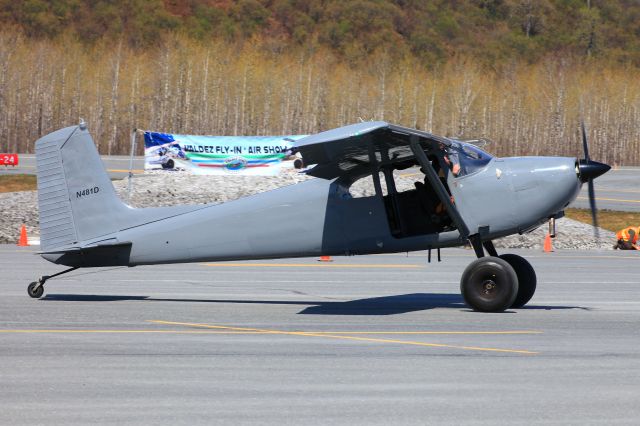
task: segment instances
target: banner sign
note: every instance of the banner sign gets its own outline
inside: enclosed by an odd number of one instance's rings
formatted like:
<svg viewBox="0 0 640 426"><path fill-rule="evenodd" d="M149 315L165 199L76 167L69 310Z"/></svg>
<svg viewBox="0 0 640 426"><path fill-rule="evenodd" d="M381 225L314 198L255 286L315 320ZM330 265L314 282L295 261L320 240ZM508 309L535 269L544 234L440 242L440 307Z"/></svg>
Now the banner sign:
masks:
<svg viewBox="0 0 640 426"><path fill-rule="evenodd" d="M230 174L253 175L277 175L283 167L291 167L291 161L283 163L294 142L307 135L277 136L205 136L172 134L144 131L145 149L145 170L163 170L184 171L195 174Z"/></svg>

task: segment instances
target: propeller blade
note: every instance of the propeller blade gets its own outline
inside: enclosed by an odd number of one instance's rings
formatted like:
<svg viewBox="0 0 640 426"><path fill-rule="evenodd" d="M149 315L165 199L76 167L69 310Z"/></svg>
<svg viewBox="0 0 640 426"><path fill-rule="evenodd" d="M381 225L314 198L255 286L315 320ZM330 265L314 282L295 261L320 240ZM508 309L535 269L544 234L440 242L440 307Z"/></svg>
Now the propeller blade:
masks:
<svg viewBox="0 0 640 426"><path fill-rule="evenodd" d="M579 161L580 178L582 182L588 182L588 189L589 201L592 219L592 223L594 227L594 235L598 242L600 238L599 231L599 227L597 217L597 210L595 196L594 179L599 176L607 172L610 168L608 165L596 162L591 162L589 152L588 143L584 120L581 120L581 128L583 149L585 159Z"/></svg>
<svg viewBox="0 0 640 426"><path fill-rule="evenodd" d="M600 238L599 233L599 229L597 217L597 210L596 206L595 195L594 184L593 179L589 179L588 184L588 190L590 207L591 211L592 221L594 228L594 235L597 240Z"/></svg>
<svg viewBox="0 0 640 426"><path fill-rule="evenodd" d="M589 154L587 137L584 122L582 119L581 124L582 138L583 146L583 150L586 162L588 163L590 162L590 158Z"/></svg>

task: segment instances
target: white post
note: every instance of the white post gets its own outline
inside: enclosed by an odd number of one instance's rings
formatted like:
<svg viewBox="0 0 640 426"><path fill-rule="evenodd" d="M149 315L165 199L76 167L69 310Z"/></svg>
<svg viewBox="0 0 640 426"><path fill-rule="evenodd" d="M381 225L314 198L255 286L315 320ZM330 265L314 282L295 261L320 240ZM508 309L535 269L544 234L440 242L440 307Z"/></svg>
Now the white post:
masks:
<svg viewBox="0 0 640 426"><path fill-rule="evenodd" d="M132 182L133 172L132 173L133 167L134 157L136 145L136 136L138 132L138 129L134 129L131 134L131 146L130 161L128 177L128 200L130 203L131 199Z"/></svg>

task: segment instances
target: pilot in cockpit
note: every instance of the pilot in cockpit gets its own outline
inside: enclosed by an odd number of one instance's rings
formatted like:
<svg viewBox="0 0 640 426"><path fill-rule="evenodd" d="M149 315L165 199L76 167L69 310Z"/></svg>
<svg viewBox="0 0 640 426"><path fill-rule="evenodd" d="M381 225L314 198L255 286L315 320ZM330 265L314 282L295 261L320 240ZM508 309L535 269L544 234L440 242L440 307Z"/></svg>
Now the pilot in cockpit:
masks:
<svg viewBox="0 0 640 426"><path fill-rule="evenodd" d="M440 142L439 145L440 154L444 162L451 171L454 176L455 177L459 176L461 170L458 152L453 149L449 149L444 143ZM440 177L444 177L444 173L441 169L442 176Z"/></svg>

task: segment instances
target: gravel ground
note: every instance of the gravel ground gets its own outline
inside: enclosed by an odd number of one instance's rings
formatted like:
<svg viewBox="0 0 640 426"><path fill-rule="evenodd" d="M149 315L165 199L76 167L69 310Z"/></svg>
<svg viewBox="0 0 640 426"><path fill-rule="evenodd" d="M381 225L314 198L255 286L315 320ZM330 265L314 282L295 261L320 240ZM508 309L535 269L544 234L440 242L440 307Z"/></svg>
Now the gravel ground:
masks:
<svg viewBox="0 0 640 426"><path fill-rule="evenodd" d="M166 206L180 204L188 204L219 203L307 180L309 177L292 172L288 172L276 177L232 176L196 176L180 173L157 172L138 175L133 179L131 198L129 204L135 207ZM19 236L21 224L25 224L30 237L39 235L38 220L37 195L35 191L0 194L0 243L16 243ZM592 226L564 218L557 221L557 235L553 242L554 249L611 249L615 241L615 233L600 228L600 241L595 239ZM514 235L495 241L496 247L509 248L529 248L542 250L547 227L543 226L526 235ZM362 179L351 187L351 191L353 196L371 195L374 190L369 180ZM113 182L117 192L123 200L127 200L127 180ZM396 177L398 190L412 188L414 179L410 178Z"/></svg>

